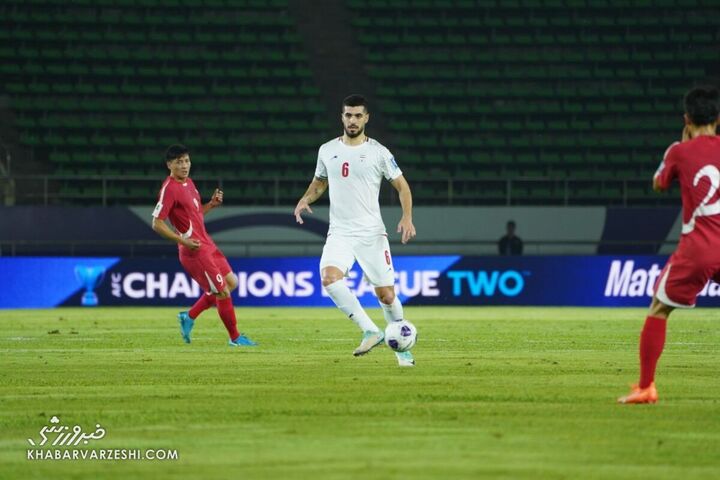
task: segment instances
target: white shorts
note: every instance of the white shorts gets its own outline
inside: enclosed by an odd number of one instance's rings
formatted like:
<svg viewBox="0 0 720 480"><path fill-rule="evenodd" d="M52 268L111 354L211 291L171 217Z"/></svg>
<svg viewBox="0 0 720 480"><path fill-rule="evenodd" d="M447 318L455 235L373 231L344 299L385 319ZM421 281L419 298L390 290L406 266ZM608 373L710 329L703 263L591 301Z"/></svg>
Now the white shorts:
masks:
<svg viewBox="0 0 720 480"><path fill-rule="evenodd" d="M339 268L346 277L357 260L368 282L375 287L393 286L395 282L395 274L387 236L383 235L368 237L349 237L334 235L329 235L326 240L320 262L320 270L331 266Z"/></svg>

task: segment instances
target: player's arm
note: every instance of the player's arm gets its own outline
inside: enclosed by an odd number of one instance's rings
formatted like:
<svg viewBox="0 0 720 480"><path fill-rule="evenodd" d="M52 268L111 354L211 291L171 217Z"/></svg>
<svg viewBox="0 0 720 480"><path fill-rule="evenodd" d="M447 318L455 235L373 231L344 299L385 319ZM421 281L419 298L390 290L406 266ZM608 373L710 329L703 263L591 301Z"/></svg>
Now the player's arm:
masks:
<svg viewBox="0 0 720 480"><path fill-rule="evenodd" d="M661 163L653 177L653 190L657 192L661 192L668 189L675 176L675 167L677 160L675 157L676 152L674 147L681 142L675 142L668 147L663 156L663 159ZM687 141L687 127L683 132L682 141Z"/></svg>
<svg viewBox="0 0 720 480"><path fill-rule="evenodd" d="M658 176L654 176L653 181L653 190L658 193L664 191L661 184L660 183Z"/></svg>
<svg viewBox="0 0 720 480"><path fill-rule="evenodd" d="M328 188L328 180L324 178L315 177L305 193L298 202L294 212L297 223L304 224L301 215L305 210L309 213L313 213L309 205L319 199Z"/></svg>
<svg viewBox="0 0 720 480"><path fill-rule="evenodd" d="M214 193L209 202L203 205L203 214L207 214L211 210L216 207L220 206L223 202L223 191L219 189L215 189Z"/></svg>
<svg viewBox="0 0 720 480"><path fill-rule="evenodd" d="M179 235L168 226L165 221L153 216L152 225L152 229L162 237L175 243L181 244L193 250L200 248L200 243L198 240L190 238L184 238Z"/></svg>
<svg viewBox="0 0 720 480"><path fill-rule="evenodd" d="M685 125L681 138L681 142L675 142L666 150L663 161L655 174L653 178L653 190L657 192L661 192L668 189L670 182L674 176L674 170L666 168L668 163L671 163L669 159L673 160L671 149L679 143L692 140L692 132L689 125Z"/></svg>
<svg viewBox="0 0 720 480"><path fill-rule="evenodd" d="M397 232L402 234L401 240L404 245L410 240L416 236L416 230L412 221L412 196L410 187L403 175L401 175L391 181L393 186L398 192L403 213L400 222L398 223Z"/></svg>
<svg viewBox="0 0 720 480"><path fill-rule="evenodd" d="M668 174L666 161L667 155L666 155L657 170L653 177L653 183L652 187L654 191L659 193L665 191L669 187L669 183L671 179Z"/></svg>

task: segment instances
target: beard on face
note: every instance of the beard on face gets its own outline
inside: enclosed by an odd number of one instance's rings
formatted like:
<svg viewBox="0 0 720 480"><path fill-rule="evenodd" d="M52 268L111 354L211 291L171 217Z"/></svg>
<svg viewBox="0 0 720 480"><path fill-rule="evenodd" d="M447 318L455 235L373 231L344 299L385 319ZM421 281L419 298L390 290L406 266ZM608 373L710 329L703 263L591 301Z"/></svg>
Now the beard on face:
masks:
<svg viewBox="0 0 720 480"><path fill-rule="evenodd" d="M352 133L346 126L345 130L345 134L350 138L355 138L357 137L364 132L364 128L355 127L358 128L356 132L354 133Z"/></svg>

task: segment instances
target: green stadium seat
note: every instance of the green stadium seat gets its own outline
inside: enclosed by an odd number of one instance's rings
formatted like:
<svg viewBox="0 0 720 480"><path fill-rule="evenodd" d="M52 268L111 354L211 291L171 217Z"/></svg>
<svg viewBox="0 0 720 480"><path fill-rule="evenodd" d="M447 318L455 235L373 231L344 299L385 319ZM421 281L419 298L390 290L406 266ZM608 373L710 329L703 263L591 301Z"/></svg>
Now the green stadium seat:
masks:
<svg viewBox="0 0 720 480"><path fill-rule="evenodd" d="M619 176L644 172L644 165L677 136L678 100L690 81L712 78L719 59L714 11L709 4L692 0L623 1L553 0L491 1L479 16L475 0L346 0L356 40L366 48L365 71L376 86L377 114L386 127L386 140L408 173L431 165L444 167L433 175L456 176L545 174L568 179L579 173ZM206 153L213 167L237 161L236 152L241 149L249 166L259 157L279 171L289 171L313 157L327 127L322 102L286 0L176 0L76 0L71 4L57 0L8 1L2 8L6 28L0 28L0 90L9 98L21 144L47 159L53 171L72 172L76 154L102 160L102 172L116 172L109 152L144 172L150 164L146 153L180 137ZM556 202L556 188L528 185L524 201ZM486 197L469 189L459 190L452 201L503 201L504 193ZM583 194L586 201L617 200L618 188L603 187ZM428 198L447 198L447 189L429 187ZM627 135L627 129L643 129L643 135ZM85 172L92 166L79 162Z"/></svg>

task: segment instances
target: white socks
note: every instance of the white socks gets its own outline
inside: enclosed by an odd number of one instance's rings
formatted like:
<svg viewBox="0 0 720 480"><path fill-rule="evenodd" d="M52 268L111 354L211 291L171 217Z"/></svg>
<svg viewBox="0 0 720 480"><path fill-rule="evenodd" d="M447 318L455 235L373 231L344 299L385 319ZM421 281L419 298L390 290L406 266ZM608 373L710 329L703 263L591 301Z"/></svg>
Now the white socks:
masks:
<svg viewBox="0 0 720 480"><path fill-rule="evenodd" d="M325 287L327 292L338 308L342 311L352 320L356 323L363 332L370 331L376 332L380 330L369 317L362 307L357 297L353 294L345 283L344 278ZM400 307L401 311L402 314L402 307Z"/></svg>
<svg viewBox="0 0 720 480"><path fill-rule="evenodd" d="M379 302L382 308L385 319L388 324L395 321L399 321L403 319L403 309L402 305L399 300L396 296L392 304L384 304L383 302Z"/></svg>

